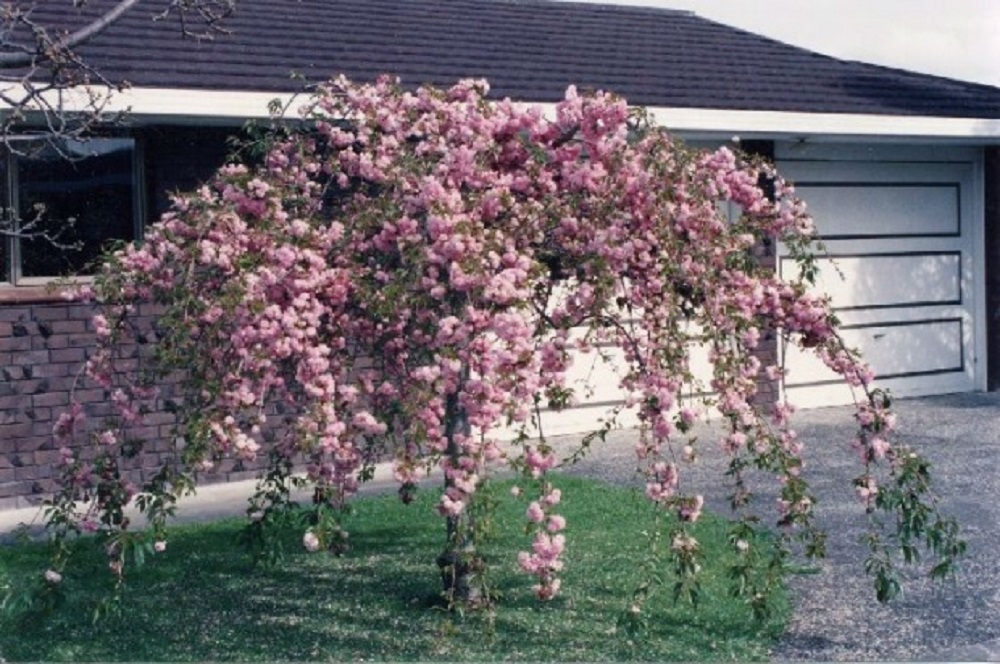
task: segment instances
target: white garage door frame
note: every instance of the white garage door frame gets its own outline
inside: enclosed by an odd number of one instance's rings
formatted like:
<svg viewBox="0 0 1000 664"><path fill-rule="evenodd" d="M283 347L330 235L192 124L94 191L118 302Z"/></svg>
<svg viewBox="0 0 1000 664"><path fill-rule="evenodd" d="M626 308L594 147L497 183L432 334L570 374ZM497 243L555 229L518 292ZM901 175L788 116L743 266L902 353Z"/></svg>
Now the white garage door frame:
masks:
<svg viewBox="0 0 1000 664"><path fill-rule="evenodd" d="M825 277L848 340L865 350L877 371L881 363L884 377L875 381L901 397L986 390L983 155L981 149L951 146L798 143L776 143L775 158L780 172L795 182L807 204L812 193L819 231L823 234L823 212L841 196L853 196L853 205L885 217L888 226L910 217L919 225L887 233L842 221L839 231L826 238L827 249L847 281L833 277L828 267ZM795 349L783 356L791 372L781 394L804 408L849 403L853 395L821 366L803 360ZM934 206L943 207L953 197L957 204L956 229L934 227ZM882 278L868 295L858 287L867 278ZM911 209L878 210L892 197ZM921 274L954 274L953 278L916 279ZM779 268L790 268L779 252ZM905 346L911 357L899 353ZM866 199L877 188L881 192Z"/></svg>

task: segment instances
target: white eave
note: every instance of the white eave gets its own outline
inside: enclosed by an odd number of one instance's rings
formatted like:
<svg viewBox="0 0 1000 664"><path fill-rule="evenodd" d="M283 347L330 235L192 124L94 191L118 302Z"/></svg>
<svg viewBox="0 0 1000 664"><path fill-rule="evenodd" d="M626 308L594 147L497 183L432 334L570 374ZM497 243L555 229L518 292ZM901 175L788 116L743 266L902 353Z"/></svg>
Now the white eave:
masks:
<svg viewBox="0 0 1000 664"><path fill-rule="evenodd" d="M736 135L743 138L764 137L778 139L842 139L856 138L988 143L1000 143L1000 108L996 119L832 113L729 110L701 108L649 107L650 111L659 125L686 136L728 138ZM267 118L269 105L276 99L284 103L292 102L293 112L297 105L290 94L267 92L153 88L134 88L112 94L105 111L128 111L135 123L226 124L237 125L248 119ZM539 104L550 114L555 104Z"/></svg>
<svg viewBox="0 0 1000 664"><path fill-rule="evenodd" d="M671 108L650 108L658 124L682 133L711 135L726 132L749 138L756 136L774 138L801 139L834 138L847 139L852 138L934 140L954 142L1000 143L1000 108L996 119L858 114Z"/></svg>

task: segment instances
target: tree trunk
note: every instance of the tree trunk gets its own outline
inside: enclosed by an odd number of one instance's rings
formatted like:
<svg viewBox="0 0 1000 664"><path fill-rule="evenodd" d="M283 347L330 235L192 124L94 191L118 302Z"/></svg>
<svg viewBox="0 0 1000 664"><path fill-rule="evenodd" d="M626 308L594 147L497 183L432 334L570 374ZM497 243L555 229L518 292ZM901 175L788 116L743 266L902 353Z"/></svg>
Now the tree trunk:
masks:
<svg viewBox="0 0 1000 664"><path fill-rule="evenodd" d="M436 561L441 571L444 594L450 605L474 606L481 602L482 594L477 577L482 570L482 558L476 549L473 533L474 522L467 509L462 515L449 516L446 521L446 546ZM456 434L470 435L471 431L464 409L460 405L456 394L449 394L446 401L445 430L448 443L446 454L452 464L456 465L463 454L456 440ZM445 490L451 488L453 481L445 474Z"/></svg>

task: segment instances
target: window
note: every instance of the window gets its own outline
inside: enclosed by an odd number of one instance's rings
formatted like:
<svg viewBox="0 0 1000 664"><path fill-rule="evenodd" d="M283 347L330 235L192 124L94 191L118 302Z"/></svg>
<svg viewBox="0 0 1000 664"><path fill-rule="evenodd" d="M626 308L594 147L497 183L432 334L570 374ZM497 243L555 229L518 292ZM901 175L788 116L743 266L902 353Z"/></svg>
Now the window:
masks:
<svg viewBox="0 0 1000 664"><path fill-rule="evenodd" d="M142 220L135 140L131 138L94 138L81 141L63 141L58 148L50 145L17 145L0 159L1 194L5 222L14 228L5 241L2 281L17 285L39 284L60 276L85 275L93 271L93 263L110 240L139 240Z"/></svg>

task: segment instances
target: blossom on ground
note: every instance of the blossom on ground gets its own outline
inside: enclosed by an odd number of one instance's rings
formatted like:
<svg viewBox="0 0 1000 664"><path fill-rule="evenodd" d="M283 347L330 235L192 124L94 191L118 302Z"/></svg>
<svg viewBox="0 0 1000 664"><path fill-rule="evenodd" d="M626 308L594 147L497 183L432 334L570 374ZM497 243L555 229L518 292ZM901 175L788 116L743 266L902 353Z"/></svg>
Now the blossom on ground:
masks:
<svg viewBox="0 0 1000 664"><path fill-rule="evenodd" d="M313 530L307 530L304 534L302 540L303 547L310 552L317 552L321 546L320 539Z"/></svg>

